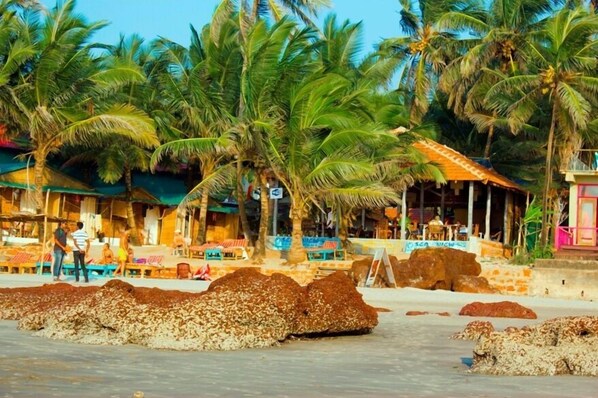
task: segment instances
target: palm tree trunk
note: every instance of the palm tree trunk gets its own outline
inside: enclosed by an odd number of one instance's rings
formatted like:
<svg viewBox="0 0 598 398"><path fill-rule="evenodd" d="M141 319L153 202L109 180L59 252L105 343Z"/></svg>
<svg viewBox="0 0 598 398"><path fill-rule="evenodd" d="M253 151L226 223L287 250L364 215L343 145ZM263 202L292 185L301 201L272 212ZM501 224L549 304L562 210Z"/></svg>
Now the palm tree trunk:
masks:
<svg viewBox="0 0 598 398"><path fill-rule="evenodd" d="M198 224L199 224L199 229L197 237L197 244L201 245L206 242L207 220L207 214L209 203L209 194L207 190L203 188L201 196L200 208Z"/></svg>
<svg viewBox="0 0 598 398"><path fill-rule="evenodd" d="M338 237L342 243L343 247L347 247L348 243L349 243L348 238L349 226L351 223L352 215L352 211L348 207L344 207L340 206L339 211L341 212L340 217L339 230Z"/></svg>
<svg viewBox="0 0 598 398"><path fill-rule="evenodd" d="M302 232L303 210L304 205L301 199L296 197L291 197L291 209L290 213L292 225L291 240L291 246L288 253L287 264L294 265L305 261L306 257L306 252L303 246L302 239Z"/></svg>
<svg viewBox="0 0 598 398"><path fill-rule="evenodd" d="M246 192L244 192L242 184L242 162L240 158L237 161L236 186L238 207L239 211L239 215L242 227L243 234L245 239L253 245L252 239L251 232L249 225L245 206Z"/></svg>
<svg viewBox="0 0 598 398"><path fill-rule="evenodd" d="M266 256L266 243L270 221L269 212L269 198L267 194L268 190L267 183L267 173L263 170L259 170L258 177L261 191L260 198L260 221L258 239L255 243L255 249L253 255L254 262L261 262Z"/></svg>
<svg viewBox="0 0 598 398"><path fill-rule="evenodd" d="M46 154L40 151L41 152L36 151L34 154L35 165L34 166L34 181L35 189L33 193L34 200L35 202L36 214L42 214L44 211L44 205L43 207L44 199L43 194L44 178L44 174L46 162ZM43 228L43 223L39 222L38 225L38 240L44 244L44 240L45 232Z"/></svg>
<svg viewBox="0 0 598 398"><path fill-rule="evenodd" d="M135 217L132 200L132 174L131 170L129 166L125 166L123 176L124 174L125 186L125 197L127 205L126 207L127 219L127 224L130 226L131 230L130 234L131 244L135 245L139 245L140 243Z"/></svg>
<svg viewBox="0 0 598 398"><path fill-rule="evenodd" d="M488 159L490 158L491 148L492 141L494 133L494 125L490 125L488 132L487 139L484 151L484 158Z"/></svg>
<svg viewBox="0 0 598 398"><path fill-rule="evenodd" d="M552 116L547 145L545 179L545 183L543 193L542 210L541 244L543 248L547 245L548 237L548 227L549 229L548 220L549 220L548 213L548 207L552 178L552 161L554 149L554 137L556 126L558 107L558 102L556 99L553 105Z"/></svg>

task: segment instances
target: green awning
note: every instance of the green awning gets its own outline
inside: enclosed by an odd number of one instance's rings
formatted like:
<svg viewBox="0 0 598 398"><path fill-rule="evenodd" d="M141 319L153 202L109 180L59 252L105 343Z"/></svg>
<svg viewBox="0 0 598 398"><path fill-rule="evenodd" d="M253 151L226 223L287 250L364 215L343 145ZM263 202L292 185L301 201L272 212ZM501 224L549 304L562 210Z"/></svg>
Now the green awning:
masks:
<svg viewBox="0 0 598 398"><path fill-rule="evenodd" d="M44 186L42 190L45 192L49 190L52 192L59 193L75 194L91 196L100 196L103 194L101 193L90 190L79 189L73 188L53 186ZM35 188L33 187L35 186L24 184L4 181L0 181L0 187L6 187L26 190Z"/></svg>
<svg viewBox="0 0 598 398"><path fill-rule="evenodd" d="M238 214L238 209L237 207L219 206L208 206L208 211L220 213L233 214Z"/></svg>

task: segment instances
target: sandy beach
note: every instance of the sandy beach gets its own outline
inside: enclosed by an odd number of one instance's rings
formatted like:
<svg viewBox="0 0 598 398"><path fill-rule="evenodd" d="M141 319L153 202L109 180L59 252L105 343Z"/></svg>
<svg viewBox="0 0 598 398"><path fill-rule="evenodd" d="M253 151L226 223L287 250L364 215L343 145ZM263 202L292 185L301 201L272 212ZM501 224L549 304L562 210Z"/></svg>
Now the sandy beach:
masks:
<svg viewBox="0 0 598 398"><path fill-rule="evenodd" d="M598 380L588 377L526 377L486 376L468 373L468 366L471 362L473 342L448 339L473 319L491 320L497 329L536 323L553 317L567 315L598 315L598 305L594 302L561 300L544 298L480 295L412 289L367 289L359 289L368 304L390 310L379 314L379 324L371 335L288 341L276 347L228 352L176 352L152 350L132 345L122 347L82 345L34 337L31 333L16 331L16 322L0 321L0 338L3 348L0 354L0 397L131 397L135 391L143 391L146 397L365 397L596 397L598 390ZM464 304L475 301L491 302L509 299L531 308L539 314L536 321L510 319L461 317L457 314ZM209 283L194 281L126 279L134 285L193 291L203 291ZM0 287L37 286L48 282L48 277L24 275L0 275ZM410 310L436 312L449 311L450 317L434 315L404 316ZM107 280L99 278L90 282L99 285Z"/></svg>

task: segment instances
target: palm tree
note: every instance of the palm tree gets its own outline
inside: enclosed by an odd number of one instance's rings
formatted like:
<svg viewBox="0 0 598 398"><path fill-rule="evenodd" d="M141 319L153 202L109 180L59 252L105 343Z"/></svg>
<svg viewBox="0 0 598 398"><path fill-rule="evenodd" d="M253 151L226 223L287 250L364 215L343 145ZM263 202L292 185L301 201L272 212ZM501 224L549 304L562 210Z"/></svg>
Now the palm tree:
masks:
<svg viewBox="0 0 598 398"><path fill-rule="evenodd" d="M485 95L490 87L502 79L503 75L513 74L526 69L529 57L523 50L526 40L530 33L538 29L539 24L548 12L552 11L552 2L548 0L495 0L484 6L463 11L459 10L450 11L441 16L438 22L438 27L460 34L468 33L471 46L466 53L452 61L444 71L439 82L439 88L447 94L449 105L459 117L473 121L479 133L488 133L483 157L490 158L492 141L496 130L504 122L496 112L489 111L484 101Z"/></svg>
<svg viewBox="0 0 598 398"><path fill-rule="evenodd" d="M230 181L233 170L229 167L221 169L218 178L208 178L228 159L233 156L231 152L233 118L237 103L241 60L241 53L237 40L238 27L232 19L220 25L217 35L209 25L205 25L200 36L192 27L192 40L189 49L167 40L160 40L156 44L161 71L158 81L166 109L175 117L175 121L170 128L178 138L170 140L157 149L152 158L153 167L168 154L188 161L198 159L203 183L195 187L186 198L188 202L200 196L200 207L198 243L205 243L207 212L210 191L222 186Z"/></svg>
<svg viewBox="0 0 598 398"><path fill-rule="evenodd" d="M308 26L315 28L315 24L311 17L316 17L319 10L323 8L327 8L331 6L331 0L253 0L249 1L241 1L237 9L239 18L244 21L242 29L243 32L261 19L266 19L270 18L275 22L279 22L286 16L290 14L296 16ZM233 10L236 8L234 0L223 0L219 6L219 9L224 9ZM219 14L217 9L215 15Z"/></svg>
<svg viewBox="0 0 598 398"><path fill-rule="evenodd" d="M377 130L361 118L361 112L354 109L359 102L360 93L354 91L351 81L335 74L322 74L314 72L292 86L283 105L284 119L279 129L268 137L269 158L274 172L287 191L291 201L290 217L292 224L291 248L288 255L288 263L293 264L303 261L306 255L302 245L302 221L309 212L309 208L323 202L344 203L365 207L383 206L392 201L398 201L398 197L392 188L385 186L378 181L374 161L381 160L372 154L377 150L393 147L396 143L395 137Z"/></svg>
<svg viewBox="0 0 598 398"><path fill-rule="evenodd" d="M408 36L384 40L380 45L380 51L390 57L396 58L398 62L399 78L399 89L405 93L410 109L410 125L418 125L427 111L439 76L448 63L459 54L459 41L456 35L448 31L441 30L438 25L438 21L445 13L455 10L467 12L468 4L460 0L421 0L414 2L407 0L400 0L401 8L400 13L401 17L400 22L402 29Z"/></svg>
<svg viewBox="0 0 598 398"><path fill-rule="evenodd" d="M104 26L104 22L88 23L74 12L75 0L68 0L49 11L41 23L27 26L29 41L26 45L35 47L35 54L27 60L27 67L21 67L19 78L3 89L10 93L10 107L18 109L20 115L17 121L20 131L28 132L31 145L31 155L35 161L34 174L36 211L41 214L43 199L44 172L48 156L58 152L64 145L78 145L93 146L95 142L107 136L121 137L124 141L133 142L143 147L150 148L158 144L152 120L143 112L131 105L110 101L110 96L127 82L144 80L144 76L137 71L117 65L111 68L102 68L100 62L90 54L88 42L91 35Z"/></svg>
<svg viewBox="0 0 598 398"><path fill-rule="evenodd" d="M569 161L564 156L567 143L578 142L579 133L587 128L589 122L595 118L598 107L598 86L596 50L598 46L596 35L598 28L598 16L589 14L581 8L572 10L564 9L546 21L544 28L533 35L527 43L526 51L534 57L537 67L530 73L509 77L495 84L487 93L486 100L491 108L502 114L507 114L513 131L517 131L546 105L550 122L548 129L542 209L542 226L541 242L544 247L548 239L548 201L550 196L553 171L553 158L555 151L555 137L559 137L560 146L561 162Z"/></svg>

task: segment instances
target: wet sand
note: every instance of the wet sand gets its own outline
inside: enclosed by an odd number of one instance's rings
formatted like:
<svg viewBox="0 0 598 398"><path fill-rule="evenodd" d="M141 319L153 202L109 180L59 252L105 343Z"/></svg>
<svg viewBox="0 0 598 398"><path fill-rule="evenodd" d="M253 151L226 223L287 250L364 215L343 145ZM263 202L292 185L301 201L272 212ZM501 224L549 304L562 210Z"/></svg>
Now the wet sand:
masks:
<svg viewBox="0 0 598 398"><path fill-rule="evenodd" d="M276 347L228 352L176 352L152 350L137 346L90 346L35 337L29 332L17 331L14 321L0 321L0 397L131 397L135 391L143 391L146 397L459 397L594 397L598 395L598 382L597 378L567 376L537 377L487 376L467 373L472 356L473 342L448 339L473 319L491 320L497 329L538 323L552 317L570 315L598 315L598 303L541 298L480 295L408 289L360 289L367 304L391 310L379 313L380 324L371 335L288 341ZM491 302L509 299L536 310L538 320L462 317L457 314L464 304L475 301ZM125 279L135 285L194 291L204 290L209 283L193 281ZM0 275L0 287L38 286L49 281L47 277L24 275ZM451 313L449 317L430 315L406 317L408 310ZM92 284L103 284L105 279L93 279Z"/></svg>

